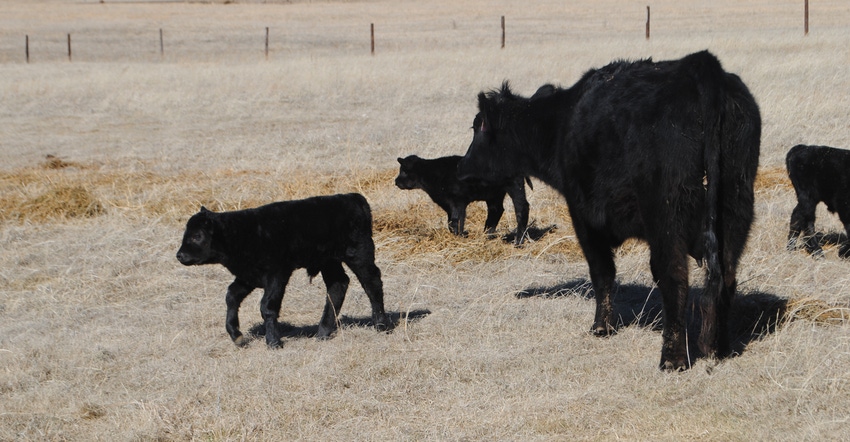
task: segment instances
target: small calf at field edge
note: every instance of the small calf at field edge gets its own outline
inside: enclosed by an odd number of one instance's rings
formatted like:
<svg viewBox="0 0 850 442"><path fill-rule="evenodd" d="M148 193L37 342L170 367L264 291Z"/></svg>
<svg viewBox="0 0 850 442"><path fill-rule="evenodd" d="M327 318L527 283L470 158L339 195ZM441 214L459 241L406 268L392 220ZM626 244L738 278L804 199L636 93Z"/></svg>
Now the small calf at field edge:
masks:
<svg viewBox="0 0 850 442"><path fill-rule="evenodd" d="M372 219L370 206L362 194L321 196L300 200L277 202L255 208L228 212L212 212L203 207L188 220L182 243L176 257L183 265L222 264L235 276L226 293L227 314L226 329L234 343L240 346L248 344L239 327L238 310L243 300L256 288L264 288L260 309L264 323L266 344L278 348L281 344L277 324L285 288L294 270L304 268L311 278L321 273L327 289L327 300L316 337L327 338L336 330L340 312L350 280L341 263L346 264L362 285L371 304L373 324L380 331L390 330L393 324L384 312L383 289L380 270L375 264L375 248L372 236Z"/></svg>
<svg viewBox="0 0 850 442"><path fill-rule="evenodd" d="M423 189L434 202L447 213L449 231L456 235L465 235L466 206L475 201L485 201L488 209L484 230L488 235L494 235L498 224L504 212L504 199L506 195L510 196L514 206L517 223L517 228L514 243L518 245L522 244L528 226L529 208L525 192L525 180L531 188L531 182L523 177L513 177L490 182L478 180L459 180L456 173L458 164L462 157L458 156L449 156L432 159L423 159L414 154L403 158L398 158L400 169L395 181L396 186L402 189Z"/></svg>
<svg viewBox="0 0 850 442"><path fill-rule="evenodd" d="M837 213L846 233L850 233L850 151L826 146L796 145L790 149L786 156L786 167L797 197L797 204L791 215L787 247L788 251L803 248L814 257L819 258L824 255L818 236L814 229L816 206L822 201L830 213ZM850 244L845 240L839 244L839 256L846 259L850 257Z"/></svg>

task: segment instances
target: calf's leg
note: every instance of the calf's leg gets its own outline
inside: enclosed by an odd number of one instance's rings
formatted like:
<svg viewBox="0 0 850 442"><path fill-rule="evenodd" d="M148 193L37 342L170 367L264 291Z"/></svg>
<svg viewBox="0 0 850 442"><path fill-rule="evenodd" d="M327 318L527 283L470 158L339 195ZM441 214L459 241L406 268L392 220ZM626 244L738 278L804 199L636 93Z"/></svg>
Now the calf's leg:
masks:
<svg viewBox="0 0 850 442"><path fill-rule="evenodd" d="M497 226L504 212L504 193L500 197L491 199L486 201L488 213L485 223L484 230L486 234L491 235L495 234Z"/></svg>
<svg viewBox="0 0 850 442"><path fill-rule="evenodd" d="M264 293L260 303L261 314L264 320L266 332L266 342L269 347L276 348L281 346L280 340L281 336L278 330L278 319L285 289L292 272L271 276L264 289Z"/></svg>
<svg viewBox="0 0 850 442"><path fill-rule="evenodd" d="M350 256L346 263L355 275L365 292L370 302L373 322L377 331L387 331L393 329L393 324L386 314L384 308L384 303L383 299L384 295L380 269L374 264L374 245L369 237L369 242L359 248L354 256Z"/></svg>
<svg viewBox="0 0 850 442"><path fill-rule="evenodd" d="M339 315L346 293L350 281L340 262L334 262L324 267L321 271L323 280L326 286L328 295L324 310L316 337L320 339L328 338L337 328Z"/></svg>
<svg viewBox="0 0 850 442"><path fill-rule="evenodd" d="M823 256L823 251L815 236L814 226L815 220L815 214L817 202L810 199L804 195L798 195L798 202L791 215L787 249L792 250L798 249L801 245L799 242L802 238L804 249L809 253L818 258Z"/></svg>
<svg viewBox="0 0 850 442"><path fill-rule="evenodd" d="M226 321L226 329L234 343L238 346L242 346L247 345L247 341L239 329L238 311L243 300L251 293L254 288L246 283L237 278L230 285L227 290L226 299L227 310Z"/></svg>

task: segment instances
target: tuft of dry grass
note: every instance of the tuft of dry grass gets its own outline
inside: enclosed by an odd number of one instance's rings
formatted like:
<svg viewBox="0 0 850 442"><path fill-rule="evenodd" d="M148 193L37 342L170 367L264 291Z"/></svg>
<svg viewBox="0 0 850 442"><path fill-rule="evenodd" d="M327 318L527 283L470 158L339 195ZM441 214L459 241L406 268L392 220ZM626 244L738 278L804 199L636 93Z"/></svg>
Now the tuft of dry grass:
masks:
<svg viewBox="0 0 850 442"><path fill-rule="evenodd" d="M789 190L793 190L793 186L784 167L761 167L758 171L754 185L756 192L782 189Z"/></svg>
<svg viewBox="0 0 850 442"><path fill-rule="evenodd" d="M830 325L846 325L850 319L850 305L846 304L840 305L811 297L799 297L789 299L786 308L785 314L782 322L801 320L809 321L817 324Z"/></svg>

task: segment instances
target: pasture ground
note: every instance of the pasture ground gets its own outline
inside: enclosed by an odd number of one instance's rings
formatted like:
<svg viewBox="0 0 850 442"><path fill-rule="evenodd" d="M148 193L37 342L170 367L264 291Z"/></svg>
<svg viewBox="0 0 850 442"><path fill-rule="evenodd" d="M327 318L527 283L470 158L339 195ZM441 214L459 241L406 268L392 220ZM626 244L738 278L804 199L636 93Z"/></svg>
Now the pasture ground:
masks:
<svg viewBox="0 0 850 442"><path fill-rule="evenodd" d="M784 172L784 153L798 142L850 148L850 5L841 0L811 2L809 36L803 36L803 1L653 1L651 40L644 39L645 1L502 1L186 2L63 0L6 0L0 8L0 423L0 440L845 440L850 438L850 273L833 246L821 261L783 250L794 195ZM647 247L631 241L617 252L619 292L614 302L626 325L614 336L602 340L588 334L594 308L585 266L561 198L538 181L530 194L531 216L539 227L557 224L555 231L521 248L482 237L483 203L470 208L468 239L449 236L442 213L422 192L395 189L396 157L416 153L425 158L465 152L478 93L508 80L526 96L548 81L568 87L586 70L619 58L675 58L707 48L747 83L761 106L764 126L754 228L739 269L740 294L733 325L741 354L722 361L700 359L685 373L660 372L659 296L649 276ZM224 330L224 292L232 277L222 267L182 267L174 258L186 219L202 205L226 211L283 199L347 191L363 192L372 204L379 266L384 276L387 309L399 323L391 334L378 334L365 324L370 309L362 289L353 281L343 310L342 327L332 341L312 340L324 301L322 281L296 272L284 297L285 347L269 351L259 338L242 350L232 345ZM258 293L248 297L240 313L244 330L259 322ZM842 230L839 221L819 208L818 229L832 237ZM375 23L376 55L370 55L369 23ZM506 47L500 50L501 16L507 17ZM694 294L702 285L702 271L693 265ZM501 231L515 223L509 201ZM271 28L269 57L264 56L265 26ZM67 57L67 33L72 35L73 59ZM25 61L24 40L29 35L30 63Z"/></svg>

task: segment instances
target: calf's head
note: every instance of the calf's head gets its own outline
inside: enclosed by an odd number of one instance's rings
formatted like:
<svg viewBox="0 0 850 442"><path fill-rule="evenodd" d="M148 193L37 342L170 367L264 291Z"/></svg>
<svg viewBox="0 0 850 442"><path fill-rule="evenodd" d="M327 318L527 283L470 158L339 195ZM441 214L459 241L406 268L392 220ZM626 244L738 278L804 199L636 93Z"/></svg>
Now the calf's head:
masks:
<svg viewBox="0 0 850 442"><path fill-rule="evenodd" d="M195 265L215 263L213 248L213 235L214 231L211 216L214 213L201 206L200 211L194 215L188 220L184 234L181 246L176 255L179 262L184 265Z"/></svg>
<svg viewBox="0 0 850 442"><path fill-rule="evenodd" d="M421 188L422 186L420 177L417 171L417 166L422 159L415 155L411 155L407 157L397 159L400 165L399 173L395 180L396 186L405 190Z"/></svg>
<svg viewBox="0 0 850 442"><path fill-rule="evenodd" d="M522 108L527 105L527 99L513 95L506 81L501 89L479 94L478 99L479 111L473 121L473 139L465 155L458 164L457 177L462 180L470 180L474 179L489 182L497 182L509 178L527 175L522 169L523 162L521 137L517 137L516 128L522 124Z"/></svg>

